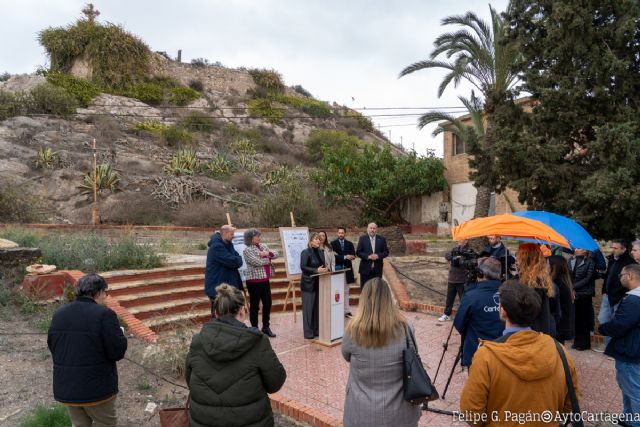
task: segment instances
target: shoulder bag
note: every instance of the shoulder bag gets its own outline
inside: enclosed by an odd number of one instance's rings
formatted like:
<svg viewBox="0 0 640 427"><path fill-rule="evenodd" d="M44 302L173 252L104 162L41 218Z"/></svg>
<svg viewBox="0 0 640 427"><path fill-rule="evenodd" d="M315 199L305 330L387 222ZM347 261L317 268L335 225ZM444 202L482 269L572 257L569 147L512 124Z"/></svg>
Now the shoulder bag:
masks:
<svg viewBox="0 0 640 427"><path fill-rule="evenodd" d="M405 333L406 347L403 351L403 394L404 400L416 405L439 399L439 395L423 365L417 350L414 337L407 325L405 323L404 328Z"/></svg>
<svg viewBox="0 0 640 427"><path fill-rule="evenodd" d="M567 426L569 423L574 427L584 427L584 424L580 417L581 416L581 412L571 376L570 371L566 357L561 345L558 341L554 340L555 345L558 352L563 365L565 376L566 383L568 388L568 393L571 401L572 407L572 415L575 420L571 420L563 425Z"/></svg>

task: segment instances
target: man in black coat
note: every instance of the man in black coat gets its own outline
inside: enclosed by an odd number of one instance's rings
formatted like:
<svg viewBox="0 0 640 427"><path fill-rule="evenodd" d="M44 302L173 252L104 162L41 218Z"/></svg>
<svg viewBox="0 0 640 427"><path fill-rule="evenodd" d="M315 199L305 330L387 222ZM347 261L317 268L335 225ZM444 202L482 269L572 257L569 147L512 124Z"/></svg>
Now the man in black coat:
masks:
<svg viewBox="0 0 640 427"><path fill-rule="evenodd" d="M602 292L603 296L598 317L599 324L603 324L612 320L616 307L625 295L627 290L623 287L620 281L619 275L624 267L635 262L629 254L627 241L623 239L613 239L610 245L611 253L607 258L607 269L605 274ZM606 336L605 341L605 345L609 344L610 338Z"/></svg>
<svg viewBox="0 0 640 427"><path fill-rule="evenodd" d="M116 314L110 309L102 305L106 301L107 291L107 282L98 274L89 274L79 279L76 290L76 300L57 310L53 316L47 342L53 358L53 391L55 400L66 405L72 422L74 426L89 426L93 424L105 426L117 426L117 421L115 399L118 392L118 378L116 362L124 357L127 347L127 340L119 324Z"/></svg>
<svg viewBox="0 0 640 427"><path fill-rule="evenodd" d="M378 226L374 223L370 223L367 228L367 235L361 236L359 239L356 251L356 255L360 258L359 272L360 276L360 284L361 289L369 279L376 277L382 277L383 269L383 259L389 255L389 252L386 240L384 237L377 235Z"/></svg>
<svg viewBox="0 0 640 427"><path fill-rule="evenodd" d="M339 227L337 231L338 239L331 242L331 245L335 255L336 265L336 270L349 269L345 274L345 282L344 293L345 297L344 306L344 313L346 317L351 318L352 314L349 307L349 290L350 284L355 283L355 278L352 265L352 261L355 257L356 252L353 243L350 241L345 239L346 233L346 229L343 227Z"/></svg>

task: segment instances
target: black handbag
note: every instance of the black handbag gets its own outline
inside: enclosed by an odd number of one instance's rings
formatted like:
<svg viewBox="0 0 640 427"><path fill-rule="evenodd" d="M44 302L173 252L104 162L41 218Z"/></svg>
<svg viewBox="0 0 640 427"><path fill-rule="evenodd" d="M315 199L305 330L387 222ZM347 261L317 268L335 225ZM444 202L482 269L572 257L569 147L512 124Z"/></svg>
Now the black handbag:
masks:
<svg viewBox="0 0 640 427"><path fill-rule="evenodd" d="M406 325L404 327L405 331L406 347L403 351L403 399L415 405L421 404L438 399L439 395L424 367L417 351L417 347L415 343L415 338Z"/></svg>

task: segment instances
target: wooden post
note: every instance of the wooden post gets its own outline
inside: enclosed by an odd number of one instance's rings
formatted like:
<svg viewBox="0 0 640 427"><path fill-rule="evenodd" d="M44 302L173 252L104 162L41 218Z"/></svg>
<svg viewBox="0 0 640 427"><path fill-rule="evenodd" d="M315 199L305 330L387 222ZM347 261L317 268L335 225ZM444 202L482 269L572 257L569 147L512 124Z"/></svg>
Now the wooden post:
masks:
<svg viewBox="0 0 640 427"><path fill-rule="evenodd" d="M292 295L292 299L293 313L294 323L298 322L296 321L297 314L296 297L296 283L300 283L299 279L298 281L290 279L289 283L285 297L283 308L283 312L287 311L286 310L289 294L291 291ZM294 215L292 211L290 211L291 226L296 228L295 222ZM286 253L285 256L286 258Z"/></svg>
<svg viewBox="0 0 640 427"><path fill-rule="evenodd" d="M92 220L92 225L100 225L100 215L98 206L97 193L97 161L96 144L96 140L94 137L92 146L93 154L93 197Z"/></svg>
<svg viewBox="0 0 640 427"><path fill-rule="evenodd" d="M230 214L228 211L226 214L227 221L227 225L232 225L231 216L230 218Z"/></svg>

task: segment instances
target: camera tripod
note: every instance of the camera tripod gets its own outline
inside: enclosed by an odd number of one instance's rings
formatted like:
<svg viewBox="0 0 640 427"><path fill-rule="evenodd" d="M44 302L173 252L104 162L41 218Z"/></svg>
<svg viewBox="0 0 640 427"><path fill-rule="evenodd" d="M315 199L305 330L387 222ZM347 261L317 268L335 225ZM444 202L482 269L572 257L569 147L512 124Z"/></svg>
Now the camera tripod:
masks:
<svg viewBox="0 0 640 427"><path fill-rule="evenodd" d="M452 379L455 369L461 358L463 345L464 341L464 336L461 335L461 340L456 357L452 366L446 383L441 398L444 400ZM446 340L443 344L443 350L433 381L434 385L437 378L445 355L448 349L449 342L454 328L453 322L452 324Z"/></svg>

